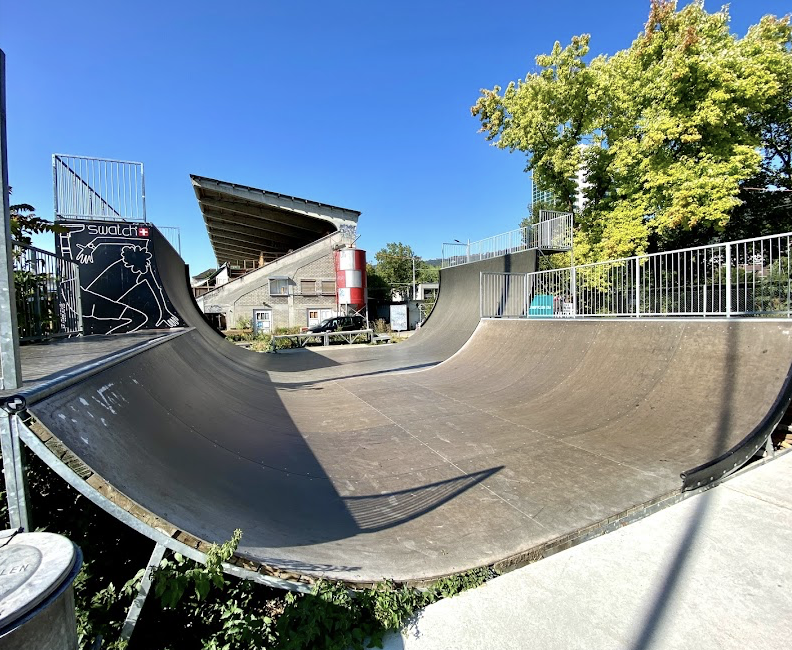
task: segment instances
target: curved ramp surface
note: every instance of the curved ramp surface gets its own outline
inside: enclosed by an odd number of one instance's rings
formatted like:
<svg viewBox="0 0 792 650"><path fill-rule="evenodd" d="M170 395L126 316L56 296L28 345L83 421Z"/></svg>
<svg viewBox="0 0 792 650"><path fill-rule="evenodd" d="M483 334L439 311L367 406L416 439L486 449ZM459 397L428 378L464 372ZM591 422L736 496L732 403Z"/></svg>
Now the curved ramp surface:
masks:
<svg viewBox="0 0 792 650"><path fill-rule="evenodd" d="M479 278L481 272L504 272L525 273L535 270L536 251L526 251L442 270L440 274L440 292L435 307L423 327L406 341L397 345L382 345L351 349L347 346L334 346L314 353L310 348L284 354L253 354L226 341L207 322L194 301L189 285L189 275L182 259L161 233L152 228L153 249L165 290L182 318L200 334L213 347L240 367L275 373L272 378L280 382L300 382L305 379L299 374L309 370L311 379L361 375L396 370L413 370L429 366L445 360L461 348L470 337L479 323Z"/></svg>
<svg viewBox="0 0 792 650"><path fill-rule="evenodd" d="M722 454L759 423L776 402L792 363L789 323L762 321L707 321L483 321L468 342L445 363L416 372L325 376L326 367L300 370L297 381L272 381L275 374L236 358L195 329L36 403L30 410L63 443L116 489L178 528L210 542L227 539L237 526L245 531L239 553L260 564L297 573L360 582L424 579L536 553L539 548L681 491L680 472ZM402 354L421 349L418 340Z"/></svg>

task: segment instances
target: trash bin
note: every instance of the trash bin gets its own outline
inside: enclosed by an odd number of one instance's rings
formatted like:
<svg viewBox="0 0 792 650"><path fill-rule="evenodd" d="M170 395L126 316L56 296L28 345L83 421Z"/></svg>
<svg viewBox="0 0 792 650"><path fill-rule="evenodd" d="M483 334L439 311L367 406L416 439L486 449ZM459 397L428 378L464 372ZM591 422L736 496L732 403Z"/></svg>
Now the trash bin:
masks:
<svg viewBox="0 0 792 650"><path fill-rule="evenodd" d="M77 636L73 589L72 584L82 565L82 555L78 547L65 537L56 534L39 532L27 533L3 530L0 534L0 650L77 650Z"/></svg>

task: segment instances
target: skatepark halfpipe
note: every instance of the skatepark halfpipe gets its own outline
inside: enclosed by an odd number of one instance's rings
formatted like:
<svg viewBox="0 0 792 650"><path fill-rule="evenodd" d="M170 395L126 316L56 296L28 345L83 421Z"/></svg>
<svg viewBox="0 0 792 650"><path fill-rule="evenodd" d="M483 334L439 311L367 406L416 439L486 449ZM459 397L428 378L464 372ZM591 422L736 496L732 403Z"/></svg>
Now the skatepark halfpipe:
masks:
<svg viewBox="0 0 792 650"><path fill-rule="evenodd" d="M532 263L530 251L442 271L439 303L424 328L403 344L262 355L225 343L203 320L189 294L184 263L155 232L154 251L162 282L171 303L191 328L39 399L30 394L33 431L56 437L122 499L115 500L141 520L156 518L159 528L208 542L225 541L237 527L244 531L238 554L265 573L296 578L328 577L358 584L383 580L424 580L484 565L526 561L682 496L681 474L719 458L747 438L765 437L788 403L792 345L789 322L766 319L478 320L479 271L528 271ZM709 469L692 476L700 484L717 477Z"/></svg>

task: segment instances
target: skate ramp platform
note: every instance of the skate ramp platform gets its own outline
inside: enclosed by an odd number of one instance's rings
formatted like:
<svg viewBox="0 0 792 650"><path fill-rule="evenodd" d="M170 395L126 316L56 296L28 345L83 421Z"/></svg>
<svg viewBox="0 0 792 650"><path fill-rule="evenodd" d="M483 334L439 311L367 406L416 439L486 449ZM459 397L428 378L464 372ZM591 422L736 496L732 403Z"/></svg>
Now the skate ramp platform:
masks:
<svg viewBox="0 0 792 650"><path fill-rule="evenodd" d="M483 320L466 343L446 361L416 371L325 374L344 363L287 373L241 363L198 328L168 340L30 406L39 435L55 437L117 494L127 499L125 508L143 521L152 516L175 535L210 542L227 540L236 527L244 530L239 554L264 572L282 576L336 578L356 584L383 580L424 580L484 565L504 565L536 558L682 497L681 473L718 457L767 424L767 417L787 404L792 350L789 323L769 320ZM418 338L404 354L420 349Z"/></svg>

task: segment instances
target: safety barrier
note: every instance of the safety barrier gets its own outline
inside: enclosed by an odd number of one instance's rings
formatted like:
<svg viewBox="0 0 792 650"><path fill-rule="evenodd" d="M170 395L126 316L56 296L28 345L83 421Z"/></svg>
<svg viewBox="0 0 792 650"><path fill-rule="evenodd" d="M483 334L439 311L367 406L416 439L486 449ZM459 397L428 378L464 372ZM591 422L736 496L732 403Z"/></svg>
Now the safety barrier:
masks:
<svg viewBox="0 0 792 650"><path fill-rule="evenodd" d="M480 302L482 317L543 317L566 318L582 317L721 316L772 316L789 318L792 312L792 261L790 257L790 233L780 234L589 264L524 274L482 273ZM511 292L519 277L524 277L524 291L520 299L511 297L508 310L501 307L504 296Z"/></svg>
<svg viewBox="0 0 792 650"><path fill-rule="evenodd" d="M146 213L143 163L58 154L53 154L53 189L56 220L78 219L146 222Z"/></svg>
<svg viewBox="0 0 792 650"><path fill-rule="evenodd" d="M162 226L158 225L157 228L177 252L181 256L180 228L173 226Z"/></svg>
<svg viewBox="0 0 792 650"><path fill-rule="evenodd" d="M573 238L573 215L566 213L553 213L559 215L528 226L477 241L465 243L457 242L443 244L442 269L513 253L534 249L553 251L566 251L571 249Z"/></svg>
<svg viewBox="0 0 792 650"><path fill-rule="evenodd" d="M80 334L82 330L81 294L79 276L79 265L67 259L25 244L13 242L13 276L20 341L26 341Z"/></svg>

